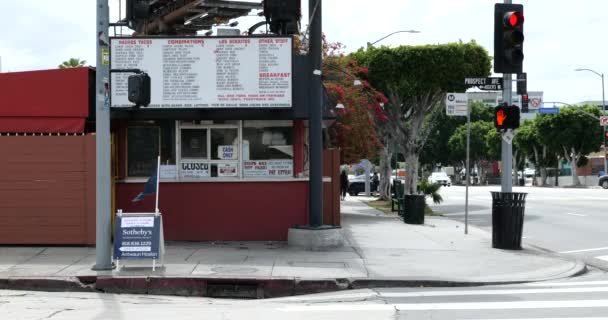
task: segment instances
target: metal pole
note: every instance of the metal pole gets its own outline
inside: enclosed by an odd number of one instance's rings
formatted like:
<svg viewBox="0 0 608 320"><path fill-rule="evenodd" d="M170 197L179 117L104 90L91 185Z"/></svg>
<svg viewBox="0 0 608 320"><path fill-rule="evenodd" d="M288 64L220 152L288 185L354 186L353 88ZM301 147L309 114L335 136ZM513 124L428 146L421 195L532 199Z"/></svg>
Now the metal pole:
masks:
<svg viewBox="0 0 608 320"><path fill-rule="evenodd" d="M111 177L110 158L111 151L110 144L110 126L109 93L106 87L109 75L109 66L103 54L108 52L109 45L108 41L109 13L108 0L97 0L97 31L95 40L97 49L96 72L96 95L95 99L96 103L96 213L96 263L92 270L110 270L113 268L111 258L111 212L110 181Z"/></svg>
<svg viewBox="0 0 608 320"><path fill-rule="evenodd" d="M502 171L501 180L501 192L512 192L512 145L508 143L503 139L501 141L501 167ZM512 84L511 82L512 78L512 74L503 74L503 102L505 102L510 106L512 102ZM509 4L513 2L509 0L504 0L504 4Z"/></svg>
<svg viewBox="0 0 608 320"><path fill-rule="evenodd" d="M604 79L604 75L602 72L601 76L602 80L602 114L605 114L605 104ZM606 146L604 143L604 173L608 175L608 163ZM606 133L607 131L606 126L603 127L604 131L604 135L603 140L606 141Z"/></svg>
<svg viewBox="0 0 608 320"><path fill-rule="evenodd" d="M366 160L363 160L365 167L365 184L364 189L366 198L371 196L370 180L371 163L369 160L365 159Z"/></svg>
<svg viewBox="0 0 608 320"><path fill-rule="evenodd" d="M322 113L323 99L321 77L322 40L321 39L322 30L321 11L322 5L320 0L309 0L309 10L312 20L310 23L310 48L309 52L311 59L312 68L310 94L311 99L309 111L309 137L310 151L309 192L309 222L311 227L320 227L323 223L322 219L323 205L323 193L322 176L323 172L322 163Z"/></svg>
<svg viewBox="0 0 608 320"><path fill-rule="evenodd" d="M466 184L465 207L465 229L464 233L468 235L468 214L469 196L470 174L470 114L471 110L469 103L467 106L467 134L466 157Z"/></svg>

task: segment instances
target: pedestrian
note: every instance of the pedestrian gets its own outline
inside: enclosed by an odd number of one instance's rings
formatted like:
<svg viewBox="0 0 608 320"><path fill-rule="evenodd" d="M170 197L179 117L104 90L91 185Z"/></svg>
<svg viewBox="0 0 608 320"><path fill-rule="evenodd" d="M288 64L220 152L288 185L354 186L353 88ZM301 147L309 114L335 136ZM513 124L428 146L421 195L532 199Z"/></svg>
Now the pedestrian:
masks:
<svg viewBox="0 0 608 320"><path fill-rule="evenodd" d="M372 179L372 185L371 192L374 193L378 192L379 181L379 177L377 172L374 172Z"/></svg>
<svg viewBox="0 0 608 320"><path fill-rule="evenodd" d="M346 195L348 187L348 178L346 170L342 170L341 174L340 175L340 180L341 196L341 200L345 200Z"/></svg>

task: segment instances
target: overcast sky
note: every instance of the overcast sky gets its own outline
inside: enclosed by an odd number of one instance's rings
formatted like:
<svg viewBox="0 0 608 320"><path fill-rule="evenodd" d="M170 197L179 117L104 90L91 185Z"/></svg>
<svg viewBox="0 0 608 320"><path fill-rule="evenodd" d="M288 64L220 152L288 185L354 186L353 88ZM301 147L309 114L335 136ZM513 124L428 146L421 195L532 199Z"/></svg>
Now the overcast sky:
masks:
<svg viewBox="0 0 608 320"><path fill-rule="evenodd" d="M605 39L608 32L608 1L594 0L536 0L515 2L525 4L525 15L524 70L528 75L528 91L544 91L544 100L574 103L586 100L602 100L601 78L590 72L574 72L575 68L587 68L608 74L608 43ZM493 54L493 9L495 1L475 0L324 0L323 5L323 28L330 41L337 41L345 43L347 52L353 51L394 31L415 29L422 32L418 34L401 33L394 35L376 44L391 46L433 44L475 40ZM0 4L0 52L2 72L57 68L58 64L71 57L79 57L91 65L95 65L95 0L29 0L13 1L3 0ZM249 17L240 20L240 26L243 30L261 19L257 17ZM118 16L118 0L109 0L114 21ZM303 0L303 15L307 15L308 2Z"/></svg>

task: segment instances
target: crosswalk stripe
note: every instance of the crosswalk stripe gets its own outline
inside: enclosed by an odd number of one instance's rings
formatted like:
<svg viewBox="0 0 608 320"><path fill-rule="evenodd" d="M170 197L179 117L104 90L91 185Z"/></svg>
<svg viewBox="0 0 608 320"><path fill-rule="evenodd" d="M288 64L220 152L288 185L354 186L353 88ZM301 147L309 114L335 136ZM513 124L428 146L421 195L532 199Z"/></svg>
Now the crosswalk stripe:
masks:
<svg viewBox="0 0 608 320"><path fill-rule="evenodd" d="M608 307L608 300L575 300L571 301L565 300L556 300L554 301L518 301L496 302L471 302L449 303L422 303L400 304L342 304L310 305L281 307L277 310L288 312L332 311L379 311L388 310L409 311L426 311L449 310L490 310L495 309L499 310L516 309L548 309L581 308Z"/></svg>
<svg viewBox="0 0 608 320"><path fill-rule="evenodd" d="M503 319L505 318L497 319L478 319L481 320L608 320L608 317L586 317L566 318L557 318L554 317L550 318L521 318Z"/></svg>
<svg viewBox="0 0 608 320"><path fill-rule="evenodd" d="M582 288L577 288L541 289L512 289L490 290L470 290L448 291L437 291L415 292L392 292L380 293L380 297L394 298L399 297L428 297L451 296L457 296L498 295L521 294L562 293L574 293L597 292L608 292L608 287L594 287Z"/></svg>
<svg viewBox="0 0 608 320"><path fill-rule="evenodd" d="M574 253L586 252L597 251L608 250L608 247L601 247L597 248L583 249L578 250L562 251L558 253L562 253L560 254Z"/></svg>
<svg viewBox="0 0 608 320"><path fill-rule="evenodd" d="M596 259L605 260L603 261L608 261L608 255L603 255L605 256L599 256L595 257Z"/></svg>
<svg viewBox="0 0 608 320"><path fill-rule="evenodd" d="M580 281L576 282L572 281L574 282L540 282L528 283L524 284L525 286L538 287L542 287L563 286L582 286L603 285L608 285L608 281Z"/></svg>

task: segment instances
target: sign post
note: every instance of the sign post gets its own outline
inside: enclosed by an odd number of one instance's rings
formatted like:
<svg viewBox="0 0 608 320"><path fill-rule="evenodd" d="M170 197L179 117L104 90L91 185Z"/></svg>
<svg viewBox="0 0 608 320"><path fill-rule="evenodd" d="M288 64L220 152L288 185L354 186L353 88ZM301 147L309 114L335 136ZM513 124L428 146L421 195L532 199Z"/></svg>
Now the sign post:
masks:
<svg viewBox="0 0 608 320"><path fill-rule="evenodd" d="M449 116L461 116L463 115L467 117L467 132L466 155L466 166L465 177L466 181L465 202L465 226L464 233L468 235L468 203L469 197L470 175L470 111L470 107L468 103L468 96L464 93L448 93L446 96L446 114Z"/></svg>

